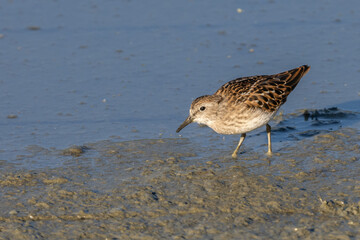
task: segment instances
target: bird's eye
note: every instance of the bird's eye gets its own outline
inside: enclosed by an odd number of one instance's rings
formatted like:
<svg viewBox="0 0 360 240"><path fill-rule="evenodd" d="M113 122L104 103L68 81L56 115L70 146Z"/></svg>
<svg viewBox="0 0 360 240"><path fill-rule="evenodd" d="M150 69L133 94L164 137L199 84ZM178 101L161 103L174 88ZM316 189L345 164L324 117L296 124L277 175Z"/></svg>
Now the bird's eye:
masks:
<svg viewBox="0 0 360 240"><path fill-rule="evenodd" d="M200 111L204 111L206 109L205 106L201 106L203 107L200 107Z"/></svg>

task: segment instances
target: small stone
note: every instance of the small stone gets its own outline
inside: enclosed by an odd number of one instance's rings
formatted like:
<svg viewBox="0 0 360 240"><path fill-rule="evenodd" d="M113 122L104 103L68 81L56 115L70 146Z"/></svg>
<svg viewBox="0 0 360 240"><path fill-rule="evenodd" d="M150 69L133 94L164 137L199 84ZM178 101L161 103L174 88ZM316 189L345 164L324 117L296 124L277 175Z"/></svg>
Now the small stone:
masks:
<svg viewBox="0 0 360 240"><path fill-rule="evenodd" d="M8 213L11 215L16 215L18 212L19 211L13 210L12 210Z"/></svg>
<svg viewBox="0 0 360 240"><path fill-rule="evenodd" d="M28 26L27 29L33 31L41 30L40 29L40 27L38 26Z"/></svg>
<svg viewBox="0 0 360 240"><path fill-rule="evenodd" d="M10 114L6 117L9 119L14 119L18 117L18 116L14 114Z"/></svg>
<svg viewBox="0 0 360 240"><path fill-rule="evenodd" d="M43 202L39 202L41 203L36 203L35 206L40 208L49 209L50 207L47 203Z"/></svg>
<svg viewBox="0 0 360 240"><path fill-rule="evenodd" d="M63 151L63 155L69 155L77 157L81 155L87 148L88 147L82 146L73 146L68 148Z"/></svg>

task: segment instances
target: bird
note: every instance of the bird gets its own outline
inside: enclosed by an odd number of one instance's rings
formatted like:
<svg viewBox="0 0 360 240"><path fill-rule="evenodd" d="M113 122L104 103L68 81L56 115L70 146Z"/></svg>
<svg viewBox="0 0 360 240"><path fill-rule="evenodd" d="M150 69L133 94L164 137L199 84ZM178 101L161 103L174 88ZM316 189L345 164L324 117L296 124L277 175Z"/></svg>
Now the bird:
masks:
<svg viewBox="0 0 360 240"><path fill-rule="evenodd" d="M283 72L271 75L260 75L245 77L241 77L228 82L221 86L214 94L201 96L195 99L190 105L189 115L176 131L178 133L185 127L193 122L210 127L217 133L230 135L235 134L241 134L239 142L236 148L232 154L232 158L236 158L239 149L245 139L247 133L265 125L268 139L268 155L272 155L271 136L271 127L268 123L275 115L281 106L286 102L288 95L292 92L299 82L302 77L310 70L310 66L306 65L305 65Z"/></svg>

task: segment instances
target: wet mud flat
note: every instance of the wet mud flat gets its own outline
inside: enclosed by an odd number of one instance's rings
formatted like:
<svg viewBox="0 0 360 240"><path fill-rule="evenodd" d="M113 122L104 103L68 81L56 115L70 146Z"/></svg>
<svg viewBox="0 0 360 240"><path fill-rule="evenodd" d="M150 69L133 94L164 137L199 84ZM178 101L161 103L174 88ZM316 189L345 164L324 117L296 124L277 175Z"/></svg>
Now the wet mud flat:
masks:
<svg viewBox="0 0 360 240"><path fill-rule="evenodd" d="M360 237L360 178L359 174L360 138L359 131L351 128L345 128L327 133L323 133L297 142L268 157L257 149L245 151L235 160L230 157L229 151L213 152L205 157L196 156L202 146L196 146L188 139L163 139L122 142L106 141L88 144L83 153L75 156L65 156L69 151L59 151L37 148L38 152L30 157L59 158L68 158L61 167L31 170L21 170L5 161L1 161L0 186L1 201L0 210L0 239L206 239L294 239L298 238L321 239L354 239Z"/></svg>

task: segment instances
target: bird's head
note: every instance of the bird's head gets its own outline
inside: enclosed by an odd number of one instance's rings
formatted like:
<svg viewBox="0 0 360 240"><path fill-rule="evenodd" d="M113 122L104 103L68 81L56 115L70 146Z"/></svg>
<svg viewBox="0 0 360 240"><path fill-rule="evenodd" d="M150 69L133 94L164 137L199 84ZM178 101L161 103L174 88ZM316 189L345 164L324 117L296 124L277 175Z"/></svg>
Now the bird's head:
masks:
<svg viewBox="0 0 360 240"><path fill-rule="evenodd" d="M182 123L176 131L177 132L179 132L190 123L195 122L209 126L214 122L217 117L217 115L219 107L219 103L222 101L222 97L217 95L207 95L196 98L191 104L188 118Z"/></svg>

